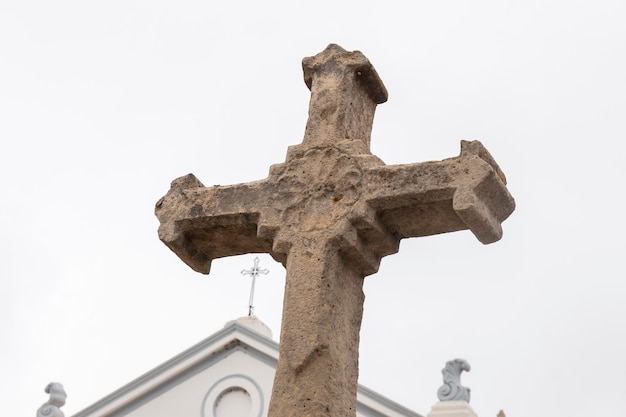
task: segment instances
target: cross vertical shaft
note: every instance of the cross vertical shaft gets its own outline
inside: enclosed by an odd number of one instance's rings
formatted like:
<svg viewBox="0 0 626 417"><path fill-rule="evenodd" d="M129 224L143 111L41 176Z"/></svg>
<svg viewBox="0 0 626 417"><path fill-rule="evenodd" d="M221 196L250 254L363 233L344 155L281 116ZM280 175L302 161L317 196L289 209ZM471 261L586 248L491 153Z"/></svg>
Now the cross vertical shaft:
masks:
<svg viewBox="0 0 626 417"><path fill-rule="evenodd" d="M345 262L335 248L326 241L305 241L294 244L287 261L287 271L280 350L280 358L275 378L269 416L353 416L356 409L356 397L358 374L358 341L363 309L364 294L362 290L363 276L354 268Z"/></svg>

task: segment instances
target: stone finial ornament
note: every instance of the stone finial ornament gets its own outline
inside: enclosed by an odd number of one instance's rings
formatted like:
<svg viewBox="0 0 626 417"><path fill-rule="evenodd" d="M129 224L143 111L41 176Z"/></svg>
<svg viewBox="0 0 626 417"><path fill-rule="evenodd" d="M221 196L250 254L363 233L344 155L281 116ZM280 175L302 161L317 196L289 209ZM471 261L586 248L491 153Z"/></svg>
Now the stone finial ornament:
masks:
<svg viewBox="0 0 626 417"><path fill-rule="evenodd" d="M45 389L45 392L50 394L50 399L40 407L37 412L37 417L64 417L64 413L59 409L65 404L65 400L67 396L63 387L62 384L55 382L50 382Z"/></svg>
<svg viewBox="0 0 626 417"><path fill-rule="evenodd" d="M468 362L462 359L455 359L447 362L442 372L444 384L438 389L437 394L440 401L465 401L469 403L470 399L470 389L466 387L461 386L460 378L462 371L470 371L470 366Z"/></svg>

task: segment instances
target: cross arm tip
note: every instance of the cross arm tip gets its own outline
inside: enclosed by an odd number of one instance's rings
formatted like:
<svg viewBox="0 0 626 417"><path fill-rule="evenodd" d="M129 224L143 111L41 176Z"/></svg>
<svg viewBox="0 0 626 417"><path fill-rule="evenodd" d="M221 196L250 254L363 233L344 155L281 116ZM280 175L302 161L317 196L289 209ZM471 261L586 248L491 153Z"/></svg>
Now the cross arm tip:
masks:
<svg viewBox="0 0 626 417"><path fill-rule="evenodd" d="M461 159L475 160L481 161L488 169L483 177L477 182L470 176L456 189L453 199L453 207L457 215L483 244L493 243L501 239L503 233L501 223L511 215L515 208L515 200L507 188L505 175L486 148L478 141L461 141Z"/></svg>
<svg viewBox="0 0 626 417"><path fill-rule="evenodd" d="M212 258L201 251L186 238L185 234L180 231L173 222L162 223L158 230L159 239L185 263L195 271L204 274L209 274L211 268Z"/></svg>
<svg viewBox="0 0 626 417"><path fill-rule="evenodd" d="M490 153L481 142L477 140L469 141L465 140L461 140L461 157L466 156L473 155L477 156L489 164L494 170L499 179L506 185L507 183L506 176L493 157Z"/></svg>
<svg viewBox="0 0 626 417"><path fill-rule="evenodd" d="M353 51L347 51L340 46L332 43L327 46L325 50L314 56L304 58L302 62L304 80L307 87L311 90L315 74L322 71L326 67L336 66L345 68L354 73L357 80L365 90L371 99L377 104L381 104L387 101L388 97L388 92L382 81L371 62L367 59L363 53L357 50Z"/></svg>

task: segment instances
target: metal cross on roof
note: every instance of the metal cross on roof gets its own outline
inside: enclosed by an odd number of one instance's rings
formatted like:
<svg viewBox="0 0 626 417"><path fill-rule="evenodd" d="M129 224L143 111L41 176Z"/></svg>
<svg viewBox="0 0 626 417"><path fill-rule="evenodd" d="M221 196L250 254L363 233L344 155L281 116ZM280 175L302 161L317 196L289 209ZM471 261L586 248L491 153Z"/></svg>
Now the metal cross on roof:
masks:
<svg viewBox="0 0 626 417"><path fill-rule="evenodd" d="M240 274L247 275L252 275L252 280L251 289L249 301L249 309L248 316L252 316L253 308L253 304L254 292L256 277L260 274L268 274L270 270L264 269L259 269L259 259L257 256L254 260L254 265L251 269L247 270L242 270Z"/></svg>

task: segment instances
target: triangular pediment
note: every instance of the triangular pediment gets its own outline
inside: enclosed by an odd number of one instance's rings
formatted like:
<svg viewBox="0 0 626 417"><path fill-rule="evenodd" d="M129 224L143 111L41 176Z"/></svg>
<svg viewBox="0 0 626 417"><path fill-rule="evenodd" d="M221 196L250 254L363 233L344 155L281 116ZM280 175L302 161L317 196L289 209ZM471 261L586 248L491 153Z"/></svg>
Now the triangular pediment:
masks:
<svg viewBox="0 0 626 417"><path fill-rule="evenodd" d="M237 320L228 323L224 328L74 415L76 417L221 417L223 410L237 408L240 414L252 417L266 417L279 351L279 345L245 320ZM359 384L357 399L357 416L399 416L422 417L416 413L364 387Z"/></svg>

